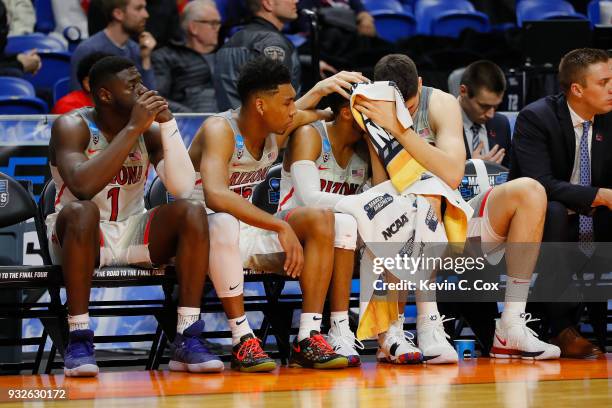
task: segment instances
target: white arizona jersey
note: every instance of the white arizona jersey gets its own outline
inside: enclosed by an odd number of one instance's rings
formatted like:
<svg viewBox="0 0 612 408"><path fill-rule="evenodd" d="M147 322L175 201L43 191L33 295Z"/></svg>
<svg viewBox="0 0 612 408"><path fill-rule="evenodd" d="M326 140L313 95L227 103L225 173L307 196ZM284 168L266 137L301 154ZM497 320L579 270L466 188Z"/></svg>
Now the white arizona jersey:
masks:
<svg viewBox="0 0 612 408"><path fill-rule="evenodd" d="M215 115L226 119L231 127L234 135L234 152L228 165L229 183L229 188L246 199L250 201L255 187L265 179L270 169L278 157L278 150L275 134L269 134L266 138L264 147L261 158L258 160L252 157L245 145L244 139L239 130L236 119L239 113L239 109L226 111ZM196 172L196 184L191 199L204 200L202 181L200 172Z"/></svg>
<svg viewBox="0 0 612 408"><path fill-rule="evenodd" d="M310 123L318 132L321 138L322 144L322 148L320 154L315 163L319 171L320 181L320 187L322 192L333 193L343 195L350 195L354 194L365 184L368 174L368 163L356 153L353 154L346 168L342 168L336 160L333 154L331 143L327 131L326 125L324 121ZM304 203L300 203L295 195L293 183L290 172L285 171L283 167L281 171L280 198L278 211L290 209L300 206L304 206Z"/></svg>
<svg viewBox="0 0 612 408"><path fill-rule="evenodd" d="M143 136L140 135L118 173L113 178L110 183L91 199L99 208L101 221L122 221L133 215L145 213L144 200L144 190L149 164L149 158ZM76 111L86 122L90 131L90 141L84 153L88 158L92 158L110 145L93 120L94 108L88 107ZM78 200L66 186L56 166L50 165L51 174L56 186L55 211L56 215L68 203Z"/></svg>

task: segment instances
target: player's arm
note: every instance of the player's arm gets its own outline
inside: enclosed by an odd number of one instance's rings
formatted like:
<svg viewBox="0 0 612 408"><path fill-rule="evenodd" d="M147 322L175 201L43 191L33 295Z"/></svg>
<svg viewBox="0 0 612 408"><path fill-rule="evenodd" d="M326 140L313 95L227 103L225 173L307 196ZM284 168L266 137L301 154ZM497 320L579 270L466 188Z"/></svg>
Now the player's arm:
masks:
<svg viewBox="0 0 612 408"><path fill-rule="evenodd" d="M290 140L290 168L291 176L296 196L299 202L306 206L321 208L333 208L344 196L338 194L323 192L321 190L319 170L315 163L321 152L322 146L318 131L311 126L303 126L298 128Z"/></svg>
<svg viewBox="0 0 612 408"><path fill-rule="evenodd" d="M195 181L195 171L186 148L184 144L175 119L170 111L166 109L157 116L156 120L145 133L145 141L150 157L151 162L154 166L159 177L170 194L178 198L185 198L189 197L194 187Z"/></svg>
<svg viewBox="0 0 612 408"><path fill-rule="evenodd" d="M436 130L437 136L436 146L432 146L418 135L412 128L405 130L396 118L395 102L374 101L361 97L355 102L355 108L391 133L412 157L413 157L425 168L441 179L452 188L457 188L464 173L465 153L462 137L462 122L459 104L450 94L440 93L430 101L430 121Z"/></svg>
<svg viewBox="0 0 612 408"><path fill-rule="evenodd" d="M207 207L216 212L225 212L250 225L278 233L279 239L286 253L286 259L284 268L288 275L295 277L300 275L303 265L303 257L302 248L289 224L260 209L248 201L238 196L229 189L229 175L228 166L233 154L234 142L232 130L223 118L211 118L205 122L195 138L202 140L202 153L200 161L200 168Z"/></svg>
<svg viewBox="0 0 612 408"><path fill-rule="evenodd" d="M310 110L298 110L295 115L293 119L292 123L286 131L282 134L278 134L276 137L277 145L280 148L284 147L290 135L298 128L302 126L307 125L313 122L320 120L328 121L333 119L333 113L328 110L320 110L312 109Z"/></svg>
<svg viewBox="0 0 612 408"><path fill-rule="evenodd" d="M350 98L349 93L353 83L366 82L370 81L359 72L351 72L343 71L339 73L320 81L307 93L294 103L298 111L295 116L291 126L286 130L284 134L277 136L277 146L284 147L288 137L299 127L313 122L319 120L323 120L328 121L333 119L333 113L328 110L315 110L316 106L323 97L332 93L336 92L348 99Z"/></svg>
<svg viewBox="0 0 612 408"><path fill-rule="evenodd" d="M347 99L350 99L350 91L353 84L363 82L371 82L359 72L342 71L330 77L317 82L311 89L296 102L296 109L305 110L314 109L323 97L332 93L338 93Z"/></svg>
<svg viewBox="0 0 612 408"><path fill-rule="evenodd" d="M92 158L88 158L85 154L90 138L90 131L84 119L76 114L61 115L54 123L51 131L50 150L51 163L56 165L61 176L69 190L80 200L90 200L107 185L111 182L112 178L119 172L127 156L140 134L140 128L128 125L117 134L108 147L100 151Z"/></svg>

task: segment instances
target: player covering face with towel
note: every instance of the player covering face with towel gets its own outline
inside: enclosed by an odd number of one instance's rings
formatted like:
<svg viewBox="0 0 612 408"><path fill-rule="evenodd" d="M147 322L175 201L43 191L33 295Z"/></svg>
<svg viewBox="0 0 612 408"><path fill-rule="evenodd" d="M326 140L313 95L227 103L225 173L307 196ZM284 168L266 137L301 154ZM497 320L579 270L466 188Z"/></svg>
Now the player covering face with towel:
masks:
<svg viewBox="0 0 612 408"><path fill-rule="evenodd" d="M559 358L559 348L541 341L527 325L531 320L525 309L529 286L539 251L546 205L546 196L541 184L523 177L483 192L469 202L475 213L467 226L467 237L480 236L490 249L502 243L532 243L518 255L518 248L509 244L506 257L508 276L503 313L496 325L491 356L504 358L519 357L530 359ZM464 171L465 153L462 137L462 125L460 108L455 98L439 90L422 85L414 63L405 55L394 54L384 57L375 65L374 81L393 81L401 93L413 124L408 129L399 122L395 102L373 100L362 97L356 99L353 106L355 110L375 123L401 144L403 150L428 172L454 189L458 187ZM417 292L417 329L418 345L423 354L423 359L430 363L451 363L457 361L457 353L447 340L443 325L444 316L440 316L435 301L420 299ZM390 360L398 361L398 350L408 350L403 331L403 311L405 302L400 302L398 319L383 333L379 333L381 348ZM383 162L375 145L369 142L374 184L379 184L394 176ZM439 195L428 198L439 220L444 219Z"/></svg>

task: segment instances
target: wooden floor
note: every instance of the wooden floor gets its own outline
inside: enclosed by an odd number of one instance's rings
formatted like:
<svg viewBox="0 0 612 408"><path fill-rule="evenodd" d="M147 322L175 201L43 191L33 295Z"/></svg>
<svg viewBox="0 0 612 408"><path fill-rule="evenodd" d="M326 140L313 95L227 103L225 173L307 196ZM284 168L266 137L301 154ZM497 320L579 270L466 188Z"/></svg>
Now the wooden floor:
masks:
<svg viewBox="0 0 612 408"><path fill-rule="evenodd" d="M243 374L230 371L220 374L199 375L158 371L103 372L96 379L70 379L61 375L17 376L0 377L1 407L21 406L52 407L60 406L77 407L138 407L142 406L197 407L298 407L302 408L319 407L473 407L482 408L496 406L513 408L532 407L578 407L583 408L612 407L612 355L608 354L606 358L592 361L568 360L535 362L480 359L462 361L457 365L435 366L392 366L366 362L361 368L331 371L282 368L268 374ZM37 401L32 404L17 403L8 399L8 389L51 389L60 387L66 388L68 400L59 401Z"/></svg>

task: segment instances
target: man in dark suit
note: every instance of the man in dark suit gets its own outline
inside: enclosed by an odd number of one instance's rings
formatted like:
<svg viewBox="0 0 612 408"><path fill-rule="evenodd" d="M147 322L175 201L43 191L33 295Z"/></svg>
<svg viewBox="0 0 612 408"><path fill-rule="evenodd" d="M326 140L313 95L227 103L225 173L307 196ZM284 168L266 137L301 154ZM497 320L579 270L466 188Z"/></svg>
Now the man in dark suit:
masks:
<svg viewBox="0 0 612 408"><path fill-rule="evenodd" d="M606 51L594 49L576 49L565 55L559 66L559 82L564 93L543 98L525 107L520 113L516 121L512 152L510 178L531 177L540 182L547 191L548 203L543 242L611 242L612 238L612 68ZM540 305L549 321L553 343L561 347L562 357L586 358L600 356L601 350L586 340L576 329L583 307L577 303L544 303ZM582 262L578 265L574 257L567 262L554 270L554 274L543 275L543 281L569 284L573 273L588 269L592 252L583 246L584 255L576 249L576 253ZM588 309L599 342L605 341L606 304L590 302ZM560 253L558 258L563 258L564 254Z"/></svg>
<svg viewBox="0 0 612 408"><path fill-rule="evenodd" d="M502 101L506 86L505 77L502 70L491 61L482 60L470 64L463 73L461 79L458 100L462 109L464 134L464 140L467 158L479 158L485 160L492 161L507 167L509 166L509 153L511 140L510 135L510 125L508 119L503 115L496 113L496 109Z"/></svg>

